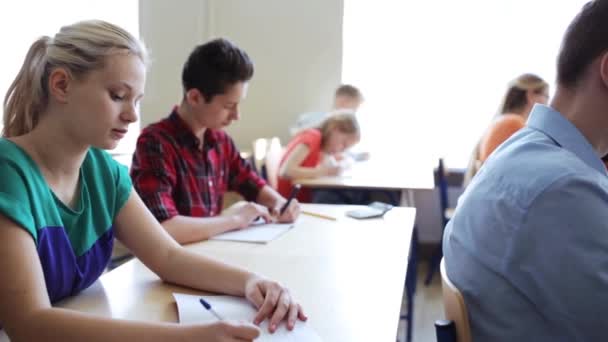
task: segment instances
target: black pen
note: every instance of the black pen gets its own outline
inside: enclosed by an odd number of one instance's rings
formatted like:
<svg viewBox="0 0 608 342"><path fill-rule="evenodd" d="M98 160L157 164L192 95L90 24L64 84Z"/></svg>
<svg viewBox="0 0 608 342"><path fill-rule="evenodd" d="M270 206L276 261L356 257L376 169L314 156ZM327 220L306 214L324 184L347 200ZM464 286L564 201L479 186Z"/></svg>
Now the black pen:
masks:
<svg viewBox="0 0 608 342"><path fill-rule="evenodd" d="M290 204L292 200L296 197L301 187L301 185L299 184L295 184L293 187L289 197L287 200L287 202L281 207L280 211L279 216L283 215L283 214Z"/></svg>

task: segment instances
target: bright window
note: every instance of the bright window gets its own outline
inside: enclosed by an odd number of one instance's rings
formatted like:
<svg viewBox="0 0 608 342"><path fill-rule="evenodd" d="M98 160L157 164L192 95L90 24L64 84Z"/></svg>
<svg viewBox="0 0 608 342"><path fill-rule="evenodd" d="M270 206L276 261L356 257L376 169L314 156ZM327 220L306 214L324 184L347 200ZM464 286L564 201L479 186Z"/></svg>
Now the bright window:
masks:
<svg viewBox="0 0 608 342"><path fill-rule="evenodd" d="M139 6L137 0L114 0L92 1L62 0L46 1L21 0L11 2L10 6L6 4L0 14L0 32L2 32L2 52L0 56L0 92L3 101L7 90L22 64L28 49L35 39L43 35L52 36L63 26L82 20L91 19L100 19L119 25L137 37L139 36ZM133 152L139 129L139 124L133 124L128 134L114 151L120 153ZM1 114L4 109L0 109Z"/></svg>
<svg viewBox="0 0 608 342"><path fill-rule="evenodd" d="M530 72L538 74L550 83L553 93L556 59L560 42L567 26L587 0L556 1L552 0L506 0L368 1L344 0L344 42L342 80L362 88L366 101L359 112L363 128L363 143L373 150L379 149L398 154L398 159L408 163L445 157L450 167L465 167L474 146L492 118L497 112L508 82L521 73Z"/></svg>

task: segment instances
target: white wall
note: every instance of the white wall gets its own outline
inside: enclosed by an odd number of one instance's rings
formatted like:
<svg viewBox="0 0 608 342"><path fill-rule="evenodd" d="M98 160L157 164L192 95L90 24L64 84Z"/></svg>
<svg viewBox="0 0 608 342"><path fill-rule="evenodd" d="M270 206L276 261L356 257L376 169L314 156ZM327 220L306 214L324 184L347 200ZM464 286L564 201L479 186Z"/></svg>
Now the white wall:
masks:
<svg viewBox="0 0 608 342"><path fill-rule="evenodd" d="M258 137L279 136L284 143L288 138L288 127L300 112L327 109L331 105L332 93L341 80L343 0L309 0L305 1L265 0L252 1L234 0L182 0L177 3L160 0L141 0L141 35L151 50L154 61L149 72L145 99L142 105L142 127L167 115L173 104L179 101L181 94L180 80L181 68L187 56L194 46L215 37L226 37L247 51L255 64L255 74L249 88L249 93L241 107L242 118L228 129L239 147L249 149L253 140Z"/></svg>
<svg viewBox="0 0 608 342"><path fill-rule="evenodd" d="M209 35L208 19L208 1L194 0L181 0L173 2L162 0L140 0L140 35L150 51L152 61L147 76L145 96L142 102L141 113L141 126L143 127L164 117L169 113L173 105L177 104L181 98L181 69L188 55L196 45L206 40Z"/></svg>

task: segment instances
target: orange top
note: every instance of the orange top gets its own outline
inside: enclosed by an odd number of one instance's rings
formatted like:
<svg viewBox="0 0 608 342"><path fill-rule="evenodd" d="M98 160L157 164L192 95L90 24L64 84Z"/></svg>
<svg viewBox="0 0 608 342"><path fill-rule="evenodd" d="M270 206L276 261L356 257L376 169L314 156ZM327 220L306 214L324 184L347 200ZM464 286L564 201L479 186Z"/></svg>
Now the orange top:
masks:
<svg viewBox="0 0 608 342"><path fill-rule="evenodd" d="M310 151L304 161L298 166L315 168L319 164L321 156L321 147L322 137L321 132L317 129L307 129L297 134L289 143L286 147L279 167L283 165L296 146L303 144L307 146ZM278 183L278 192L285 197L289 196L292 186L291 180L279 176ZM312 195L309 189L301 189L297 197L300 202L310 202L312 198Z"/></svg>
<svg viewBox="0 0 608 342"><path fill-rule="evenodd" d="M516 132L525 126L525 120L521 115L515 114L504 114L499 117L496 120L493 124L486 132L480 143L479 156L479 161L484 162L496 148Z"/></svg>

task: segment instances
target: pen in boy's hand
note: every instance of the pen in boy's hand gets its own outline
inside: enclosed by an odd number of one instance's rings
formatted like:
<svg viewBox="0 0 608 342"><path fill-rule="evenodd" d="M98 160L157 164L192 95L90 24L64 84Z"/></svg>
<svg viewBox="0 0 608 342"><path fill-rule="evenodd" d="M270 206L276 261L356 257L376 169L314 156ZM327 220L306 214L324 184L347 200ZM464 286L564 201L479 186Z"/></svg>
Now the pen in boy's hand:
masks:
<svg viewBox="0 0 608 342"><path fill-rule="evenodd" d="M286 210L292 201L297 195L301 187L301 185L299 184L295 184L293 187L288 199L287 198L287 202L281 207L279 214L279 216L283 215Z"/></svg>
<svg viewBox="0 0 608 342"><path fill-rule="evenodd" d="M203 307L213 314L218 320L224 320L211 306L207 301L202 298L198 299L203 306Z"/></svg>

